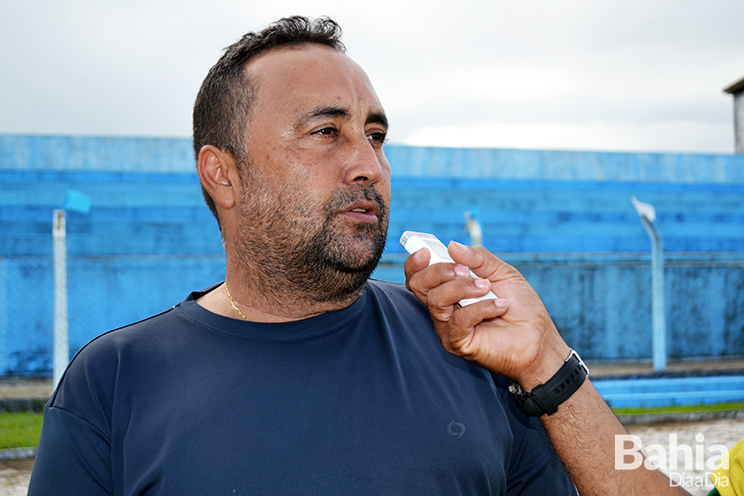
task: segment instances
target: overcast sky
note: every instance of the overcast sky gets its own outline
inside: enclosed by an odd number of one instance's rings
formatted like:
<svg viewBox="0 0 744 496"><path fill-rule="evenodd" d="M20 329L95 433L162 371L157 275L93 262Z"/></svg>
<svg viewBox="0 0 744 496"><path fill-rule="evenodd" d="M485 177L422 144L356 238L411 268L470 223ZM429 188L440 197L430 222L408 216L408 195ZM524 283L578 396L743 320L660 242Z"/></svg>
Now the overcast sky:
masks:
<svg viewBox="0 0 744 496"><path fill-rule="evenodd" d="M167 0L0 0L0 133L189 137L191 108L201 80L226 47L247 31L258 30L280 17L296 14L312 16L330 15L342 25L348 54L366 69L391 120L390 143L437 146L628 151L653 151L730 153L733 149L732 102L722 89L744 77L744 1L738 0L424 0L343 1L247 0L175 1Z"/></svg>

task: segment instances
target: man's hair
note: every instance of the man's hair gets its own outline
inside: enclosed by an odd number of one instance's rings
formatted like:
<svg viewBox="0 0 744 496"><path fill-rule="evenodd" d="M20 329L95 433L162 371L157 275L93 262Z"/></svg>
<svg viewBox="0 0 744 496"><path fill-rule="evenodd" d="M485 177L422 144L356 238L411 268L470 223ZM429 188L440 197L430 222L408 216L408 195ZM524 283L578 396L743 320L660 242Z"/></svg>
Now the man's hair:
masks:
<svg viewBox="0 0 744 496"><path fill-rule="evenodd" d="M281 19L258 33L248 32L238 41L226 48L218 62L211 68L202 84L196 99L193 112L193 145L196 161L203 146L212 145L231 154L239 165L248 159L243 137L255 92L255 88L245 75L243 69L249 60L262 53L280 47L314 44L326 45L344 53L346 49L341 41L341 27L334 21L325 17L312 20L301 15ZM206 202L219 224L219 220L213 200L202 186L202 192Z"/></svg>

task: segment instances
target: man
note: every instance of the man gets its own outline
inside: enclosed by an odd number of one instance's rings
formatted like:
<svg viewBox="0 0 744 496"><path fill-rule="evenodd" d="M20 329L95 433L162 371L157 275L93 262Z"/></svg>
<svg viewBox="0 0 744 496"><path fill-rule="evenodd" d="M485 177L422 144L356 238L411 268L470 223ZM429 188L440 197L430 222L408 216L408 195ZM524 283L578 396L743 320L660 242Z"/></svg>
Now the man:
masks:
<svg viewBox="0 0 744 496"><path fill-rule="evenodd" d="M406 260L407 287L368 280L383 251L388 220L390 169L382 149L388 125L384 110L363 70L344 54L335 22L287 18L256 34L250 33L228 49L204 81L194 109L194 143L203 193L219 224L227 258L226 282L196 293L166 312L95 339L75 357L45 411L45 425L28 494L575 494L574 481L582 494L672 494L668 479L644 468L635 473L614 471L614 435L625 432L587 380L581 366L560 337L536 294L518 273L485 250L454 244L448 250L457 263L428 266L429 254L423 249ZM559 396L527 396L557 376ZM459 299L485 295L491 289L501 298L460 307ZM507 386L514 380L513 395L533 417L523 414ZM469 267L482 279L469 278Z"/></svg>

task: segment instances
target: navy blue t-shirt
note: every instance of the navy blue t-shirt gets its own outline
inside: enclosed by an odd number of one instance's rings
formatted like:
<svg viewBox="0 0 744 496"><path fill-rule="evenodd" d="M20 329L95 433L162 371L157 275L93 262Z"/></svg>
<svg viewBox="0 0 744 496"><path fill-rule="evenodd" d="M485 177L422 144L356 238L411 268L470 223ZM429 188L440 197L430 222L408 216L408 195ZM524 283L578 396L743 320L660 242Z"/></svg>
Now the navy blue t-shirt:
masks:
<svg viewBox="0 0 744 496"><path fill-rule="evenodd" d="M402 286L370 280L360 298L346 309L291 323L252 323L216 315L197 304L198 292L166 312L96 338L75 356L45 411L44 426L29 491L30 495L342 495L576 494L539 421L522 415L509 397L506 380L445 351L436 336L427 310Z"/></svg>

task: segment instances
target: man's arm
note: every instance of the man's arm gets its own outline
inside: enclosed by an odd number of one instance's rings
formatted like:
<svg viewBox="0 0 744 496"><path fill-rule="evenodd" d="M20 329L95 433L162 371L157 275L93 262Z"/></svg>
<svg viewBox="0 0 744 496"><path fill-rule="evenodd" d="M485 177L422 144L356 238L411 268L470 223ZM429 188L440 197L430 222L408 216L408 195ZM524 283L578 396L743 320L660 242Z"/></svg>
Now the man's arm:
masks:
<svg viewBox="0 0 744 496"><path fill-rule="evenodd" d="M428 307L438 336L448 351L478 364L492 372L504 375L518 382L526 392L549 380L560 368L570 351L558 332L540 299L519 272L483 248L472 248L451 242L448 252L458 264L437 264L427 267L429 258L425 249L410 256L405 265L407 287ZM615 436L628 434L588 379L553 415L543 415L541 419L556 450L582 495L687 494L682 488L671 486L669 479L657 470L647 470L642 463L636 470L615 470ZM457 304L460 299L484 296L490 289L501 299L484 301L463 307ZM469 278L469 268L486 281Z"/></svg>

